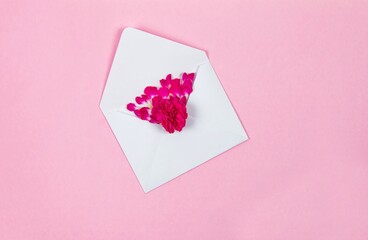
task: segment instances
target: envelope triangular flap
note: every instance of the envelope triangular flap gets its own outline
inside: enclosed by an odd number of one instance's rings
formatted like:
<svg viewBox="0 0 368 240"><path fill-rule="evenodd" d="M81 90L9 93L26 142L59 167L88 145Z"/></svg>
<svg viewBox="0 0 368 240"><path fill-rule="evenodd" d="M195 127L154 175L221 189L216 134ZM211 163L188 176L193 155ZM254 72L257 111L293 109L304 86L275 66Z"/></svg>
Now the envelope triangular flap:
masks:
<svg viewBox="0 0 368 240"><path fill-rule="evenodd" d="M128 114L132 114L125 109L126 104L133 101L137 95L141 94L146 86L159 86L159 80L163 78L170 73L175 77L179 76L183 72L192 72L196 71L198 64L208 62L208 59L204 51L193 48L132 28L125 28L122 34L109 75L101 102L100 106L104 113L108 113L117 110L126 111Z"/></svg>

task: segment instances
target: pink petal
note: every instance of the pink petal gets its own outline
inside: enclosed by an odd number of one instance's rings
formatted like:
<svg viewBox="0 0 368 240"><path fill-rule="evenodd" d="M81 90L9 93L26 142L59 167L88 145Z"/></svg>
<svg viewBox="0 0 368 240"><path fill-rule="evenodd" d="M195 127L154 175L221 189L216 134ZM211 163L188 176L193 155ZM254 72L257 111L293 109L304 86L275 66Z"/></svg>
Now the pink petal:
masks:
<svg viewBox="0 0 368 240"><path fill-rule="evenodd" d="M158 104L159 104L162 99L162 97L160 96L156 96L152 98L152 105L154 106Z"/></svg>
<svg viewBox="0 0 368 240"><path fill-rule="evenodd" d="M168 87L169 86L169 82L167 80L163 79L159 81L161 82L160 83L162 87Z"/></svg>
<svg viewBox="0 0 368 240"><path fill-rule="evenodd" d="M182 79L184 83L187 79L187 73L184 72L182 76Z"/></svg>
<svg viewBox="0 0 368 240"><path fill-rule="evenodd" d="M127 104L127 108L129 111L133 111L137 108L136 107L134 103L131 103Z"/></svg>
<svg viewBox="0 0 368 240"><path fill-rule="evenodd" d="M165 79L160 80L160 83L162 87L169 87L171 83L171 74L169 74L165 77L167 78Z"/></svg>
<svg viewBox="0 0 368 240"><path fill-rule="evenodd" d="M184 97L182 98L180 98L179 103L183 105L186 105L187 101L188 100Z"/></svg>
<svg viewBox="0 0 368 240"><path fill-rule="evenodd" d="M180 95L181 93L180 79L174 79L171 81L170 92L171 94L176 95Z"/></svg>
<svg viewBox="0 0 368 240"><path fill-rule="evenodd" d="M139 110L140 114L140 118L143 120L148 120L149 115L148 111L149 109L148 107L144 107Z"/></svg>
<svg viewBox="0 0 368 240"><path fill-rule="evenodd" d="M149 96L157 95L157 87L149 86L144 89L144 93Z"/></svg>
<svg viewBox="0 0 368 240"><path fill-rule="evenodd" d="M141 95L142 101L146 102L151 98L147 96L148 95L143 94Z"/></svg>
<svg viewBox="0 0 368 240"><path fill-rule="evenodd" d="M140 118L141 114L139 110L140 109L135 109L137 110L134 110L135 115Z"/></svg>
<svg viewBox="0 0 368 240"><path fill-rule="evenodd" d="M161 87L158 91L158 95L162 97L163 98L167 97L169 95L169 91L168 88L164 87Z"/></svg>
<svg viewBox="0 0 368 240"><path fill-rule="evenodd" d="M193 91L192 84L190 81L186 81L186 83L185 81L182 87L183 93L188 95Z"/></svg>
<svg viewBox="0 0 368 240"><path fill-rule="evenodd" d="M180 85L180 79L178 78L176 78L172 80L171 83L171 87L175 86L173 87L179 87Z"/></svg>
<svg viewBox="0 0 368 240"><path fill-rule="evenodd" d="M135 99L135 100L137 103L138 104L142 104L143 103L143 99L141 97L137 96Z"/></svg>
<svg viewBox="0 0 368 240"><path fill-rule="evenodd" d="M154 118L150 118L149 121L151 123L157 123L158 125L159 121L158 123Z"/></svg>
<svg viewBox="0 0 368 240"><path fill-rule="evenodd" d="M192 84L195 76L195 74L193 73L191 73L187 75L187 79L185 80L192 82Z"/></svg>

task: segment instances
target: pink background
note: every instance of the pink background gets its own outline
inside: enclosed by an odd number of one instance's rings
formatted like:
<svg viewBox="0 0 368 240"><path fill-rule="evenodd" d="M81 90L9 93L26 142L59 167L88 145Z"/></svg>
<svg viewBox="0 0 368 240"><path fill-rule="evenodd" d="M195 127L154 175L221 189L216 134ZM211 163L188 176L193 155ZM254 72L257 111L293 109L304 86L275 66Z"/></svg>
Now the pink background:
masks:
<svg viewBox="0 0 368 240"><path fill-rule="evenodd" d="M368 1L243 1L193 1L99 1L95 0L37 1L1 0L0 15L0 160L0 239L8 240L85 239L258 239L262 240L287 239L368 239ZM99 102L121 32L125 26L135 27L206 50L251 139L220 156L149 193L144 194L99 108Z"/></svg>

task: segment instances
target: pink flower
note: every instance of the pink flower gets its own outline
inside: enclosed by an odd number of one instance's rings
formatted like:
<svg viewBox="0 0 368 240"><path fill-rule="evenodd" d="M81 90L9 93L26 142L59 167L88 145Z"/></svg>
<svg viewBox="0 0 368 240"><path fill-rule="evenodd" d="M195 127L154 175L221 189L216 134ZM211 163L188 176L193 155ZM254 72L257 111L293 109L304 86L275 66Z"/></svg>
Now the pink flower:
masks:
<svg viewBox="0 0 368 240"><path fill-rule="evenodd" d="M152 99L152 104L153 106L151 112L151 118L155 122L160 123L164 127L167 132L172 133L176 130L180 132L184 127L186 123L186 120L188 116L186 106L186 102L182 101L176 96L171 96L167 99L160 96L157 96Z"/></svg>
<svg viewBox="0 0 368 240"><path fill-rule="evenodd" d="M188 73L183 73L181 78L172 79L171 74L167 75L168 76L160 81L161 87L159 88L153 86L149 86L144 89L144 94L135 98L137 104L133 103L129 103L127 106L127 110L134 112L136 116L143 120L162 125L167 132L172 133L176 131L181 131L185 126L188 115L186 106L189 96L193 90L194 73L186 74Z"/></svg>

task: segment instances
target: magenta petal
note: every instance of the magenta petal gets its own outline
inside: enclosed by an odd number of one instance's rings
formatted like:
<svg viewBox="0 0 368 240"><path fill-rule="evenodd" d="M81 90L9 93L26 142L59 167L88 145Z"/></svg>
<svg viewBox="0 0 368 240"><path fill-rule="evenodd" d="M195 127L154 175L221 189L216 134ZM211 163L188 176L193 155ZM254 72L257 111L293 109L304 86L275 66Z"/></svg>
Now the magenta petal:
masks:
<svg viewBox="0 0 368 240"><path fill-rule="evenodd" d="M195 74L193 73L191 73L187 75L187 79L185 80L192 82L193 82Z"/></svg>
<svg viewBox="0 0 368 240"><path fill-rule="evenodd" d="M169 87L171 83L171 74L170 74L166 76L166 79L161 79L160 82L161 86L164 87Z"/></svg>
<svg viewBox="0 0 368 240"><path fill-rule="evenodd" d="M169 95L169 91L168 88L164 87L161 87L158 91L158 95L162 97L163 98L168 96Z"/></svg>
<svg viewBox="0 0 368 240"><path fill-rule="evenodd" d="M144 89L144 93L149 96L157 95L157 87L149 86Z"/></svg>
<svg viewBox="0 0 368 240"><path fill-rule="evenodd" d="M187 73L184 72L182 76L182 79L184 83L187 79Z"/></svg>
<svg viewBox="0 0 368 240"><path fill-rule="evenodd" d="M127 105L127 109L130 111L134 111L136 107L134 103L130 103L128 104Z"/></svg>
<svg viewBox="0 0 368 240"><path fill-rule="evenodd" d="M180 79L178 78L174 79L171 81L171 87L175 86L173 87L179 87L180 85Z"/></svg>
<svg viewBox="0 0 368 240"><path fill-rule="evenodd" d="M176 95L180 95L181 93L180 79L174 79L171 81L170 92L171 94Z"/></svg>
<svg viewBox="0 0 368 240"><path fill-rule="evenodd" d="M160 96L156 96L152 98L152 105L155 106L156 105L161 101L162 97Z"/></svg>
<svg viewBox="0 0 368 240"><path fill-rule="evenodd" d="M142 101L146 102L150 99L147 95L143 94L141 96Z"/></svg>
<svg viewBox="0 0 368 240"><path fill-rule="evenodd" d="M140 118L143 120L148 120L149 115L148 110L148 108L146 107L144 107L139 110L140 114Z"/></svg>
<svg viewBox="0 0 368 240"><path fill-rule="evenodd" d="M140 111L138 110L140 109L135 109L137 110L134 110L135 115L138 117L142 116L141 115Z"/></svg>
<svg viewBox="0 0 368 240"><path fill-rule="evenodd" d="M184 97L182 98L180 98L179 103L183 105L186 105L187 101L188 100Z"/></svg>
<svg viewBox="0 0 368 240"><path fill-rule="evenodd" d="M169 85L167 80L163 79L159 81L161 82L160 83L162 87L167 87Z"/></svg>
<svg viewBox="0 0 368 240"><path fill-rule="evenodd" d="M192 87L190 86L186 86L184 87L183 88L183 94L190 95L192 91Z"/></svg>
<svg viewBox="0 0 368 240"><path fill-rule="evenodd" d="M137 103L138 104L142 104L143 103L143 99L141 97L137 96L135 99L135 100Z"/></svg>
<svg viewBox="0 0 368 240"><path fill-rule="evenodd" d="M193 91L192 87L192 83L190 81L186 81L186 83L185 81L182 87L183 93L188 95Z"/></svg>
<svg viewBox="0 0 368 240"><path fill-rule="evenodd" d="M170 89L170 93L173 95L181 95L181 91L180 87L171 87Z"/></svg>

